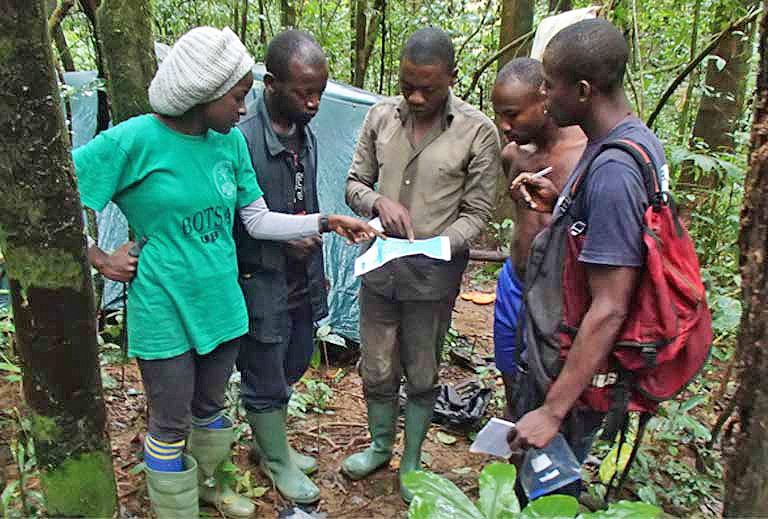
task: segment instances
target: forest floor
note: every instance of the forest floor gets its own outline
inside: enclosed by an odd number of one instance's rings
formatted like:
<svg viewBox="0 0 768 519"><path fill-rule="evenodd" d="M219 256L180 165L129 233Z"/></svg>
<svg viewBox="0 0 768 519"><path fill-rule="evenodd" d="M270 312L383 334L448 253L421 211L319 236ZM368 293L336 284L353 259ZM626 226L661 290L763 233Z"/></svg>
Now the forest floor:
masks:
<svg viewBox="0 0 768 519"><path fill-rule="evenodd" d="M338 467L346 456L365 447L369 441L361 380L356 370L357 355L353 351L331 356L331 362L311 369L297 386L294 400L301 394L308 405L323 412L307 412L305 417L290 417L288 425L290 443L296 448L319 459L319 470L311 477L321 490L321 501L303 509L315 518L403 518L407 516L407 507L401 500L398 492L397 469L402 448L402 426L397 439L395 454L389 466L360 481L352 481L342 475ZM140 375L135 362L122 363L118 360L103 365L109 429L119 496L120 518L148 517L150 508L142 472L134 470L140 461L145 425L145 400L141 387ZM476 368L455 361L455 355L445 355L440 374L440 383L455 384L473 378L494 389L485 417L504 415L502 380L482 363L493 361L493 304L480 305L458 298L454 310L452 328L463 344L472 345L473 357L478 363ZM424 463L427 469L448 478L473 499L477 499L477 478L484 465L493 460L486 456L469 453L470 439L466 433L433 424L424 445ZM234 474L239 492L251 495L257 508L255 518L285 517L292 504L284 501L268 480L248 459L249 427L242 422L238 425L239 439L235 446L233 461L239 470ZM18 466L11 455L10 437L17 438L24 411L19 383L0 378L0 456L0 490L19 476ZM489 267L471 263L461 291L494 292L495 280ZM39 493L39 483L34 473L23 485L28 496L26 509ZM9 499L7 517L21 517L11 512L22 505ZM217 509L202 506L201 515L219 517Z"/></svg>

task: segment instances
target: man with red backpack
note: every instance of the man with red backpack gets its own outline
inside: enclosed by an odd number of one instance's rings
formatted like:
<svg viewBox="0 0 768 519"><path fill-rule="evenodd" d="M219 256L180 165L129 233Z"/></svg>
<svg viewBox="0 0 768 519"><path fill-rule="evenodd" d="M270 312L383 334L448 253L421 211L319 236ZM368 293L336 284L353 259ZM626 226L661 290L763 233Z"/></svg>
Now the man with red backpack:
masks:
<svg viewBox="0 0 768 519"><path fill-rule="evenodd" d="M587 147L560 194L547 177L523 173L514 180L510 188L523 187L525 199L533 210L552 213L552 222L533 242L526 271L523 337L526 349L521 358L522 381L517 393L517 423L512 448L545 446L561 431L580 462L588 455L595 433L606 415L626 417L627 410L653 411L658 401L673 395L650 395L646 406L636 404L645 397L634 387L681 347L681 356L688 352L685 333L693 329L697 344L707 342L708 314L695 256L687 234L670 215L666 196L668 171L662 145L653 133L633 114L622 85L629 49L622 32L605 20L584 20L561 30L549 43L543 56L545 107L559 126L579 125L588 138ZM656 279L649 266L664 263L652 241L654 228L649 230L649 208L675 224L671 233L675 248L679 246L687 269L679 286L691 286L690 309L677 306L678 294L668 299L665 288L656 300L657 281L666 287L664 276ZM684 358L671 360L687 368L706 359L707 346ZM662 324L679 321L693 326L667 333ZM622 364L622 347L630 350L627 355L638 362L628 368ZM579 495L580 481L557 492ZM649 322L637 324L638 308L651 317ZM665 313L669 305L671 316L657 317L653 312ZM624 149L614 144L622 140Z"/></svg>

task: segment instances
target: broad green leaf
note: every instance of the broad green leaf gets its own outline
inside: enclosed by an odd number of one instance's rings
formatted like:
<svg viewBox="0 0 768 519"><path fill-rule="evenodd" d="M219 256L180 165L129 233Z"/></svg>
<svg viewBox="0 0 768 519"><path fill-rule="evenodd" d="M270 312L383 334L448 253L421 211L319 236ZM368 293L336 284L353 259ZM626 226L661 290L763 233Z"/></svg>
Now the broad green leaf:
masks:
<svg viewBox="0 0 768 519"><path fill-rule="evenodd" d="M0 502L2 503L3 509L4 514L19 485L19 480L13 480L8 482L0 495Z"/></svg>
<svg viewBox="0 0 768 519"><path fill-rule="evenodd" d="M478 507L487 519L499 519L512 518L521 510L515 492L516 469L514 465L503 463L491 463L484 467L479 478L479 494Z"/></svg>
<svg viewBox="0 0 768 519"><path fill-rule="evenodd" d="M21 368L13 364L4 362L0 362L0 370L15 373L19 373L21 372Z"/></svg>
<svg viewBox="0 0 768 519"><path fill-rule="evenodd" d="M610 505L607 510L598 511L593 513L581 514L578 519L651 519L660 517L662 512L660 508L646 503L640 502L619 501Z"/></svg>
<svg viewBox="0 0 768 519"><path fill-rule="evenodd" d="M713 311L713 318L712 325L715 330L719 332L725 332L734 330L739 326L742 312L742 306L740 300L724 295L719 295L714 298Z"/></svg>
<svg viewBox="0 0 768 519"><path fill-rule="evenodd" d="M563 495L551 495L542 497L531 502L525 507L517 517L521 519L546 518L554 518L575 517L579 510L579 503L575 497Z"/></svg>
<svg viewBox="0 0 768 519"><path fill-rule="evenodd" d="M449 480L431 472L413 471L403 475L403 482L408 490L412 492L414 497L408 510L408 519L485 519L475 505L470 501L468 497Z"/></svg>
<svg viewBox="0 0 768 519"><path fill-rule="evenodd" d="M648 485L641 487L638 491L638 496L643 502L648 503L653 505L657 504L657 497L655 492L652 486Z"/></svg>
<svg viewBox="0 0 768 519"><path fill-rule="evenodd" d="M436 434L436 439L440 442L446 445L450 445L456 443L457 439L456 437L446 433L442 431L438 431Z"/></svg>
<svg viewBox="0 0 768 519"><path fill-rule="evenodd" d="M602 461L599 470L599 476L601 481L605 484L609 484L613 476L617 469L616 462L618 446L614 446ZM621 452L619 456L619 471L623 471L630 457L632 449L632 445L626 442L621 445Z"/></svg>
<svg viewBox="0 0 768 519"><path fill-rule="evenodd" d="M254 498L258 498L263 496L269 489L269 487L263 486L257 486L251 488L248 493L249 497Z"/></svg>
<svg viewBox="0 0 768 519"><path fill-rule="evenodd" d="M707 401L707 396L703 395L697 395L682 403L679 410L684 413L689 411L698 405Z"/></svg>
<svg viewBox="0 0 768 519"><path fill-rule="evenodd" d="M146 469L146 463L142 462L140 463L139 463L133 467L127 472L132 475L136 475L142 472Z"/></svg>
<svg viewBox="0 0 768 519"><path fill-rule="evenodd" d="M683 415L680 419L680 423L686 428L692 432L696 437L705 441L709 441L711 437L711 433L709 429L694 418L689 415Z"/></svg>
<svg viewBox="0 0 768 519"><path fill-rule="evenodd" d="M316 332L316 337L317 337L322 340L326 340L325 337L331 333L331 326L326 324L318 328Z"/></svg>

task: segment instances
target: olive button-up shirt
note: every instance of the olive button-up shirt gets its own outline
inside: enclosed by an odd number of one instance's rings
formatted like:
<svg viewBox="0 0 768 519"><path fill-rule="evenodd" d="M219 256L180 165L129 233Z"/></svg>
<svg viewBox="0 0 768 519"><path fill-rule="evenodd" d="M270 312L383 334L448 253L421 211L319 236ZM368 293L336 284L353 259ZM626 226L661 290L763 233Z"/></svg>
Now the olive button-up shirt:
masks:
<svg viewBox="0 0 768 519"><path fill-rule="evenodd" d="M373 217L373 205L381 195L398 202L409 210L416 239L422 239L442 235L450 237L453 258L449 263L420 256L413 256L395 260L365 275L362 280L366 286L384 295L404 300L432 300L455 297L468 256L468 242L483 230L490 219L498 176L502 171L498 133L492 121L481 112L450 93L439 122L415 146L412 141L412 123L407 105L401 96L384 99L372 107L367 114L348 175L346 194L347 203L357 214Z"/></svg>

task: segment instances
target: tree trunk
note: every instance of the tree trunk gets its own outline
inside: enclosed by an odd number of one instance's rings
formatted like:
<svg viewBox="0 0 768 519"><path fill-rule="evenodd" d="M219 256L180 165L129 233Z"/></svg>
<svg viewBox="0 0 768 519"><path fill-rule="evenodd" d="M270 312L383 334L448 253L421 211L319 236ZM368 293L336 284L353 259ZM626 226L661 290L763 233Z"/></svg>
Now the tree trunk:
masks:
<svg viewBox="0 0 768 519"><path fill-rule="evenodd" d="M746 78L748 70L748 60L752 48L748 37L749 31L734 31L721 41L712 54L721 58L725 63L712 59L707 62L705 81L710 90L703 91L693 130L693 139L703 141L712 152L732 151L735 143L733 132L737 129L742 110L745 93ZM732 20L747 14L754 1L739 5L727 0L722 0L717 4L711 32L716 34L722 31ZM718 171L714 170L695 179L695 170L691 164L685 164L682 170L679 181L688 184L694 183L701 187L714 188L718 187L721 181Z"/></svg>
<svg viewBox="0 0 768 519"><path fill-rule="evenodd" d="M265 10L264 0L259 0L259 11L260 41L265 51L268 44L269 39L267 35L267 29L265 21L267 14Z"/></svg>
<svg viewBox="0 0 768 519"><path fill-rule="evenodd" d="M116 124L136 115L151 112L148 97L148 88L156 69L156 63L151 23L152 15L149 0L104 0L97 12L97 25L107 72L107 85L111 103L112 123Z"/></svg>
<svg viewBox="0 0 768 519"><path fill-rule="evenodd" d="M248 0L243 0L243 6L241 23L240 30L240 39L245 45L246 41L247 34L248 12L248 8L249 4Z"/></svg>
<svg viewBox="0 0 768 519"><path fill-rule="evenodd" d="M71 72L75 70L74 62L67 42L60 25L54 29L54 34L53 34L55 45L60 57L63 69L68 72Z"/></svg>
<svg viewBox="0 0 768 519"><path fill-rule="evenodd" d="M355 4L354 17L352 24L354 35L352 43L352 75L351 82L355 87L363 88L367 70L378 33L385 6L385 0L375 0L373 10L369 20L367 16L368 5L366 0L356 0Z"/></svg>
<svg viewBox="0 0 768 519"><path fill-rule="evenodd" d="M295 7L290 0L280 0L281 10L281 26L283 29L288 28L296 28L296 11Z"/></svg>
<svg viewBox="0 0 768 519"><path fill-rule="evenodd" d="M89 20L91 28L93 40L93 44L96 58L97 72L98 77L106 82L106 76L104 60L102 53L102 47L100 41L99 34L96 27L96 11L100 4L100 0L79 0L80 8ZM96 134L108 128L110 119L109 110L109 103L106 92L101 89L97 90L97 117Z"/></svg>
<svg viewBox="0 0 768 519"><path fill-rule="evenodd" d="M572 0L548 0L549 14L554 14L567 11L572 9Z"/></svg>
<svg viewBox="0 0 768 519"><path fill-rule="evenodd" d="M499 49L521 36L526 34L532 30L533 24L533 16L535 5L534 0L503 0L502 5ZM531 38L527 42L515 49L510 49L499 57L498 64L499 69L510 60L517 56L527 56L530 52L532 41Z"/></svg>
<svg viewBox="0 0 768 519"><path fill-rule="evenodd" d="M768 246L768 24L764 13L760 30L759 71L757 81L755 109L751 139L750 169L745 180L744 207L742 211L739 243L742 280L743 311L737 349L743 368L737 403L741 421L735 444L738 449L728 462L724 508L724 517L763 517L768 516L768 457L768 388L765 382L768 372L768 274L765 269ZM763 9L768 11L768 1Z"/></svg>
<svg viewBox="0 0 768 519"><path fill-rule="evenodd" d="M52 53L42 0L0 0L0 60L5 65L0 80L0 157L0 185L4 186L0 202L0 249L4 256L11 288L16 337L22 365L24 394L31 413L32 432L48 517L112 517L116 510L117 498L99 369L95 310L90 273L86 259L81 210L52 63Z"/></svg>

